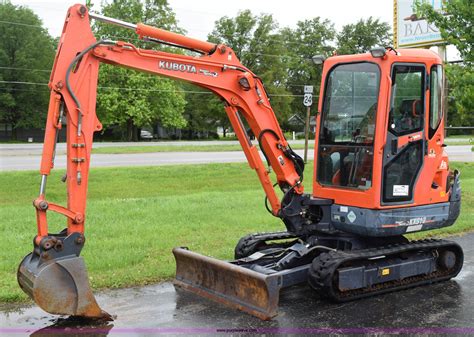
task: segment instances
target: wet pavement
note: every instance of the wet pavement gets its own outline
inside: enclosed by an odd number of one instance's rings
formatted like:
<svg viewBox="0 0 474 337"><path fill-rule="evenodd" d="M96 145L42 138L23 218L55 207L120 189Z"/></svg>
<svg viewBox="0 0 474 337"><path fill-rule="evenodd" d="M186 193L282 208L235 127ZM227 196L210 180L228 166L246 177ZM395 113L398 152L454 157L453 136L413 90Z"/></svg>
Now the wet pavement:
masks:
<svg viewBox="0 0 474 337"><path fill-rule="evenodd" d="M117 317L113 322L94 323L56 317L45 313L36 307L0 307L0 335L11 336L57 336L62 334L82 336L137 336L162 334L171 335L188 334L193 336L208 334L272 333L293 334L359 334L378 335L390 333L415 334L474 335L474 232L460 237L451 238L463 247L465 254L464 267L460 274L453 280L342 304L335 304L319 299L306 285L290 288L281 293L279 315L270 321L264 321L185 292L180 290L176 291L171 283L163 283L145 287L106 291L98 294L97 299L102 308Z"/></svg>

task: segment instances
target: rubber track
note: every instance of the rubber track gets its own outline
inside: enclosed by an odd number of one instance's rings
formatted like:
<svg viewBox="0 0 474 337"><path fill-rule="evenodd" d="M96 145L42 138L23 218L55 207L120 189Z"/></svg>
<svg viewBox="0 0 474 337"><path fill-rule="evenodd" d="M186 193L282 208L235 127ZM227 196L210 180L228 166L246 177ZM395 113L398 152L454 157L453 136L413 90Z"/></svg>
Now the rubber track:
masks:
<svg viewBox="0 0 474 337"><path fill-rule="evenodd" d="M430 239L426 240L414 241L403 244L392 245L380 248L372 248L363 250L345 251L335 251L321 254L313 260L311 267L309 269L308 279L310 286L323 296L339 302L344 302L361 298L436 282L446 280L456 276L461 269L463 262L463 255L462 248L456 243L451 241ZM422 275L410 277L405 279L372 285L370 288L365 288L357 289L341 292L337 286L336 272L339 267L351 261L361 260L365 261L370 258L381 256L391 256L412 251L441 249L449 247L456 253L456 266L451 270L444 271L440 270L427 275Z"/></svg>

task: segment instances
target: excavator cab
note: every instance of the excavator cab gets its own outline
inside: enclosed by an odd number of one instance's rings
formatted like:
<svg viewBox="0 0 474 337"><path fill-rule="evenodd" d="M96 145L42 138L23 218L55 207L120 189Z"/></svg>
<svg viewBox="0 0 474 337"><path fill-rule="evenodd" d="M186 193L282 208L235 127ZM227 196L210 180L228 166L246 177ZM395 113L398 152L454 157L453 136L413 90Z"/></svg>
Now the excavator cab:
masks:
<svg viewBox="0 0 474 337"><path fill-rule="evenodd" d="M318 117L318 130L316 139L313 196L333 200L331 225L337 229L356 234L372 236L394 236L416 231L428 230L451 225L459 214L460 197L457 172L450 172L448 158L444 150L443 89L443 75L442 62L437 54L429 50L398 50L377 48L375 53L353 55L333 56L324 62ZM340 208L349 210L341 213Z"/></svg>
<svg viewBox="0 0 474 337"><path fill-rule="evenodd" d="M456 243L444 240L410 241L403 235L452 225L459 215L461 194L459 172L450 170L444 147L443 92L442 60L430 50L400 50L380 48L358 55L333 56L324 61L318 106L312 193L306 193L303 184L304 161L289 145L280 128L261 79L241 64L233 50L227 46L197 40L142 24L134 24L89 13L84 5L74 5L68 12L49 83L51 91L40 172L42 177L39 196L34 202L38 232L34 240L34 249L20 264L17 277L21 288L44 310L49 313L111 319L98 305L91 290L84 262L80 254L85 242L86 197L93 133L103 128L95 113L98 72L100 62L188 82L213 92L222 99L226 113L238 138L251 169L255 170L265 193L265 205L270 214L282 220L286 230L280 232L251 234L241 238L235 248L235 260L222 261L201 255L183 247L172 249L176 262L176 286L265 319L276 316L280 289L307 282L317 293L336 301L345 301L449 279L458 275L463 263L462 249ZM53 167L57 137L64 117L67 117L67 208L46 200L46 180ZM140 38L152 43L162 43L185 49L199 55L191 55L139 48L124 41L96 40L90 28L90 18L135 30ZM51 210L67 218L67 229L55 235L48 231L47 214ZM255 145L242 121L247 122L256 140ZM276 192L276 187L283 192L281 199Z"/></svg>

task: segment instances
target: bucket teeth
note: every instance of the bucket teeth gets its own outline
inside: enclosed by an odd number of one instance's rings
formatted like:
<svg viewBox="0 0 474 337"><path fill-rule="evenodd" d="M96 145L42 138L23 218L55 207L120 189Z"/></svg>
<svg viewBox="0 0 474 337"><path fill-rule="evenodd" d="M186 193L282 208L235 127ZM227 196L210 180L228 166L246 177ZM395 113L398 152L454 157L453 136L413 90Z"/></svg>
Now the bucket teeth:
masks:
<svg viewBox="0 0 474 337"><path fill-rule="evenodd" d="M174 248L173 251L176 261L176 278L174 282L176 286L180 287L204 297L248 313L261 319L267 320L277 315L279 299L279 293L281 286L281 280L277 277L270 275L264 275L240 266L198 254L182 248Z"/></svg>

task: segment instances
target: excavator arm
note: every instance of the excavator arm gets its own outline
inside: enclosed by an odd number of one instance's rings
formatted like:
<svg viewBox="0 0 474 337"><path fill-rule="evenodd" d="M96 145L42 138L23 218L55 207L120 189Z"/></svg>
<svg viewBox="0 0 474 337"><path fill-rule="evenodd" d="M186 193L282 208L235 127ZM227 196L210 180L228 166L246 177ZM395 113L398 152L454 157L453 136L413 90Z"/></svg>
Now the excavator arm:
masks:
<svg viewBox="0 0 474 337"><path fill-rule="evenodd" d="M40 172L42 177L39 196L33 203L36 209L38 233L34 240L35 250L21 262L18 274L20 286L45 310L52 313L96 317L107 316L99 308L89 287L84 262L79 255L85 240L86 200L89 170L94 132L102 130L102 126L96 115L96 101L99 64L104 63L185 81L211 91L220 97L224 103L226 113L244 151L250 167L256 171L269 203L271 213L282 218L290 232L300 231L304 222L298 209L295 214L295 198L297 206L302 204L303 193L302 178L304 163L292 150L285 139L260 78L240 63L234 51L228 47L198 40L142 24L135 25L89 13L84 5L75 5L69 9L62 33L49 83L51 91ZM162 43L198 52L199 57L138 48L130 43L118 41L96 40L90 26L91 18L133 29L141 39ZM67 185L67 206L61 206L48 201L46 197L47 178L54 166L55 150L59 131L65 117L67 121L67 172L64 178ZM276 176L276 182L285 194L281 203L278 197L269 174L256 146L252 144L243 123L244 118L258 139L259 146ZM57 234L50 234L48 230L47 215L48 210L62 214L67 217L67 230Z"/></svg>
<svg viewBox="0 0 474 337"><path fill-rule="evenodd" d="M47 178L53 166L57 131L61 128L60 116L67 116L67 173L68 205L65 209L47 202L49 210L57 211L68 217L68 233L77 232L83 233L89 167L93 133L103 129L95 111L97 89L98 71L101 62L189 82L213 92L223 100L227 115L243 149L250 166L256 171L275 216L280 214L281 206L266 168L260 157L257 147L252 144L243 125L244 118L255 135L266 158L276 175L278 185L285 191L291 190L302 195L301 177L304 164L290 148L280 128L260 78L242 65L231 48L197 40L141 24L127 26L134 29L140 37L166 43L202 52L201 56L197 57L153 50L141 49L128 42L96 41L90 28L89 16L84 6L76 5L69 10L49 84L51 92L43 154L40 171L43 178L40 197L34 202L39 214L44 214L47 210L44 198ZM48 233L45 216L39 215L37 243ZM94 18L106 19L99 15ZM125 24L115 19L115 23Z"/></svg>

